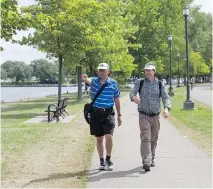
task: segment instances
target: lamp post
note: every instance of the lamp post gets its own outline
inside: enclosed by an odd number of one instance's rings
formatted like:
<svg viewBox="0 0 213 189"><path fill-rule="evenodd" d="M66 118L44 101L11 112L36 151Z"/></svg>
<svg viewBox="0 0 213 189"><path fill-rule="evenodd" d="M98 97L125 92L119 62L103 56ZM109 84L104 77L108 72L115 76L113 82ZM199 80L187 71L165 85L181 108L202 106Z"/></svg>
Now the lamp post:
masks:
<svg viewBox="0 0 213 189"><path fill-rule="evenodd" d="M186 49L186 66L187 82L186 86L187 92L187 97L184 103L184 109L189 110L194 109L194 102L190 100L190 96L189 81L189 67L188 52L188 38L187 23L187 19L189 15L189 10L187 6L185 4L183 11L183 15L185 19L185 33Z"/></svg>
<svg viewBox="0 0 213 189"><path fill-rule="evenodd" d="M184 59L185 63L184 76L184 86L186 86L186 58Z"/></svg>
<svg viewBox="0 0 213 189"><path fill-rule="evenodd" d="M177 56L178 60L178 82L177 87L180 87L180 75L179 64L180 58L180 54L178 52Z"/></svg>
<svg viewBox="0 0 213 189"><path fill-rule="evenodd" d="M169 94L168 92L169 96L174 96L174 94L172 86L172 72L171 74L172 70L171 68L172 68L171 62L171 58L172 54L171 56L172 52L171 54L172 49L171 45L172 41L172 35L169 35L168 39L169 43L170 51L170 81Z"/></svg>
<svg viewBox="0 0 213 189"><path fill-rule="evenodd" d="M194 77L194 63L192 61L192 76L190 77Z"/></svg>

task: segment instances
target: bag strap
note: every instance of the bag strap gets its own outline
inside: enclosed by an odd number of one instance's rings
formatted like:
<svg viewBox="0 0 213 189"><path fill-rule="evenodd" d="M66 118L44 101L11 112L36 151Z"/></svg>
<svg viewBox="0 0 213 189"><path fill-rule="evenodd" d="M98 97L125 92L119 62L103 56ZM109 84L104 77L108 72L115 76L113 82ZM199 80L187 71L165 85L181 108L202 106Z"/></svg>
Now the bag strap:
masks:
<svg viewBox="0 0 213 189"><path fill-rule="evenodd" d="M98 94L97 92L92 102L91 103L92 106L95 102L95 101L101 93L106 86L108 84L106 83L104 84L103 84L99 91L98 90Z"/></svg>

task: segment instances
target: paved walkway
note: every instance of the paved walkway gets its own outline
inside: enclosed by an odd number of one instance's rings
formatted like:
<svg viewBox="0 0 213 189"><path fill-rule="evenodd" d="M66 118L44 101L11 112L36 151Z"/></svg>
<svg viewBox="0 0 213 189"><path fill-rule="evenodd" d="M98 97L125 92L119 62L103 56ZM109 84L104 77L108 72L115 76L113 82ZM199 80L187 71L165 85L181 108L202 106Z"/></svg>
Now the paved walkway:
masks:
<svg viewBox="0 0 213 189"><path fill-rule="evenodd" d="M194 87L193 90L190 90L191 98L200 102L206 104L210 106L212 106L212 83L205 83Z"/></svg>
<svg viewBox="0 0 213 189"><path fill-rule="evenodd" d="M38 116L34 117L22 123L25 124L37 124L44 123L48 123L48 118L47 116ZM59 118L60 119L59 122L64 123L68 123L73 120L76 116L77 115L72 114L74 115L66 115L65 119L64 117L63 119L61 115ZM50 122L49 123L57 123L57 120L55 119Z"/></svg>
<svg viewBox="0 0 213 189"><path fill-rule="evenodd" d="M92 160L92 163L87 187L90 188L160 188L200 188L211 187L212 181L212 165L211 158L208 158L206 154L195 146L187 137L182 135L170 122L162 118L161 119L161 127L156 155L156 167L152 168L150 172L146 172L142 170L140 152L140 138L138 122L138 114L136 110L137 107L134 103L130 102L128 96L121 99L123 124L120 128L116 127L114 135L114 145L112 159L114 163L114 171L111 172L107 171L98 171L99 161L97 150L95 150Z"/></svg>

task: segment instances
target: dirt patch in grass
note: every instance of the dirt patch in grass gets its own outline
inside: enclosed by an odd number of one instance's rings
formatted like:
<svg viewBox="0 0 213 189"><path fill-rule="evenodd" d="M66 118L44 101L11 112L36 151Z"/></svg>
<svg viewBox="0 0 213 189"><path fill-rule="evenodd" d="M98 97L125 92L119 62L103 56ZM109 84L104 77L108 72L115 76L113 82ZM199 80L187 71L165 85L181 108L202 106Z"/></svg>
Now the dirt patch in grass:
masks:
<svg viewBox="0 0 213 189"><path fill-rule="evenodd" d="M30 188L34 187L39 188L78 188L85 187L88 170L90 166L90 159L87 158L92 156L91 155L94 149L94 140L90 137L89 132L89 127L85 124L78 125L77 122L83 118L78 116L78 119L73 122L69 124L59 124L42 138L39 142L34 145L29 146L27 150L15 154L7 159L8 162L3 164L7 165L5 170L2 175L2 188L21 188L25 187Z"/></svg>
<svg viewBox="0 0 213 189"><path fill-rule="evenodd" d="M26 102L11 103L7 104L7 108L2 113L2 142L1 183L1 188L81 188L86 186L86 182L88 171L90 167L91 157L94 150L94 138L91 137L89 133L89 127L84 120L82 113L83 106L89 99L85 99L78 103L75 96L71 96L67 110L71 114L76 114L76 118L72 122L68 123L44 124L22 124L22 122L35 116L34 114L42 115L47 107L48 104L53 103L57 101L56 97L46 97Z"/></svg>

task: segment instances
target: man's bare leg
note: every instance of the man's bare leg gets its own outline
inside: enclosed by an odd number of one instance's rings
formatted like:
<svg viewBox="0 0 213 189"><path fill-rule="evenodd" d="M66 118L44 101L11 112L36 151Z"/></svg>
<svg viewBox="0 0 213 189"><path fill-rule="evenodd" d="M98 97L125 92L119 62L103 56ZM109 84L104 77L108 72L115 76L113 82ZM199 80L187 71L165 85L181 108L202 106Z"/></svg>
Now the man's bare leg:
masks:
<svg viewBox="0 0 213 189"><path fill-rule="evenodd" d="M108 134L105 135L106 143L106 154L107 156L111 156L113 144L112 135Z"/></svg>
<svg viewBox="0 0 213 189"><path fill-rule="evenodd" d="M107 170L112 171L113 169L113 163L111 161L111 156L113 144L113 140L112 135L108 134L105 135L106 143L106 162Z"/></svg>
<svg viewBox="0 0 213 189"><path fill-rule="evenodd" d="M104 137L103 136L101 137L96 137L97 143L96 142L97 147L98 155L99 153L100 163L99 170L105 170L106 165L105 167L104 156L104 150L103 141Z"/></svg>
<svg viewBox="0 0 213 189"><path fill-rule="evenodd" d="M97 140L96 144L98 153L99 154L99 158L104 158L104 153L103 138L105 137L102 136L100 137L96 137L96 142Z"/></svg>

